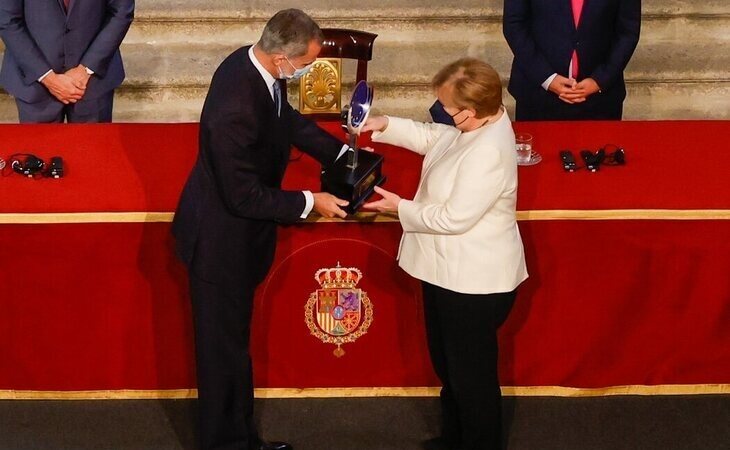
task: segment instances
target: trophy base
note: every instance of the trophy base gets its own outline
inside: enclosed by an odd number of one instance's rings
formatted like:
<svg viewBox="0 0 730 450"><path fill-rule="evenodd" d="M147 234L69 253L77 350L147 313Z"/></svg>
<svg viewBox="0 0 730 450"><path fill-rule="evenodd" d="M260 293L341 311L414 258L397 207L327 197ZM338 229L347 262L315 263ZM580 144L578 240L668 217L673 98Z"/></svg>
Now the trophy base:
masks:
<svg viewBox="0 0 730 450"><path fill-rule="evenodd" d="M328 192L339 198L349 201L349 205L343 209L349 214L354 214L357 210L374 191L374 186L384 184L385 178L382 173L383 156L371 152L359 151L358 158L358 166L353 169L348 166L349 160L345 155L321 173L321 187L324 192Z"/></svg>

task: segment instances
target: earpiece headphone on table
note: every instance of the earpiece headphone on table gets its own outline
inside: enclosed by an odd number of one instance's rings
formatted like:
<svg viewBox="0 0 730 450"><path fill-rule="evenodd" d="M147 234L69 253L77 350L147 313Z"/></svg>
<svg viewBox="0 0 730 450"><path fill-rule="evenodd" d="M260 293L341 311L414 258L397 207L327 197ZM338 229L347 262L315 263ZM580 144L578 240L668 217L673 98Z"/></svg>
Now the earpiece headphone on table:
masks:
<svg viewBox="0 0 730 450"><path fill-rule="evenodd" d="M39 174L46 177L60 178L63 177L63 159L58 156L52 157L50 166L47 165L44 160L32 154L23 154L19 153L10 156L9 160L10 168L16 173L31 178ZM0 158L0 171L6 167L6 163Z"/></svg>
<svg viewBox="0 0 730 450"><path fill-rule="evenodd" d="M14 172L25 176L32 177L37 174L42 173L45 168L45 162L36 156L31 154L15 154L10 157L10 166Z"/></svg>
<svg viewBox="0 0 730 450"><path fill-rule="evenodd" d="M561 160L565 171L572 172L583 167L590 171L594 172L598 171L601 165L625 165L625 152L623 148L612 144L607 144L593 152L587 149L580 151L580 155L585 165L581 167L577 165L571 151L566 149L559 152Z"/></svg>

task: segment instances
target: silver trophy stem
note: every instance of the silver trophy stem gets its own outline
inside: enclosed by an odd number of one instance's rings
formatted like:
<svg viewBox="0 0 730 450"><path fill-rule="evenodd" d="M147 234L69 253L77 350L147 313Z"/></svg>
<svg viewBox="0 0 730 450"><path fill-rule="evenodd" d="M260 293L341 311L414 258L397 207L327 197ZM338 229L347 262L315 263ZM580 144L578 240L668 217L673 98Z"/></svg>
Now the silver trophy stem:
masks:
<svg viewBox="0 0 730 450"><path fill-rule="evenodd" d="M353 133L349 133L349 146L354 150L349 158L349 163L347 167L353 170L358 166L358 155L359 151L357 147L357 134Z"/></svg>

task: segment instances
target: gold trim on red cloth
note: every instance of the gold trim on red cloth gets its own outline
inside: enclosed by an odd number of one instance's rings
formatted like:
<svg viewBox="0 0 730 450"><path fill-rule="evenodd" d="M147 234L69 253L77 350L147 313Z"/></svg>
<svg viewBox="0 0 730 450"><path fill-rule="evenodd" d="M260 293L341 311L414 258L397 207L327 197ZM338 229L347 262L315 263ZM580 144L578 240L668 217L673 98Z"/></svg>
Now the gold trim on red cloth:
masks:
<svg viewBox="0 0 730 450"><path fill-rule="evenodd" d="M517 211L517 219L526 221L547 220L730 220L730 210L710 209L688 210L648 209L620 209L616 210L541 210Z"/></svg>
<svg viewBox="0 0 730 450"><path fill-rule="evenodd" d="M560 397L593 397L631 395L649 396L654 395L723 395L730 394L730 384L718 384L672 385L633 385L596 388L580 388L556 386L502 386L502 393L506 396L528 397L535 396ZM18 390L0 390L0 400L104 400L149 399L191 399L197 397L197 391L193 389L178 389L176 390L107 390L85 391L40 391ZM306 388L302 389L286 388L255 389L255 398L285 399L290 398L352 398L375 397L438 397L440 388L435 387L364 387L360 388Z"/></svg>
<svg viewBox="0 0 730 450"><path fill-rule="evenodd" d="M517 211L517 219L521 221L569 220L730 220L730 210L722 209L677 210L657 209L621 209L619 210L539 210ZM174 216L173 212L89 212L87 213L0 213L0 224L55 224L78 223L136 223L171 222ZM335 218L329 219L313 214L305 221L309 223L340 222L360 222L364 223L373 222L398 222L397 214L385 213L361 212L344 219Z"/></svg>
<svg viewBox="0 0 730 450"><path fill-rule="evenodd" d="M89 212L85 213L0 213L0 224L59 224L82 223L139 223L162 222L171 222L175 213L169 212Z"/></svg>

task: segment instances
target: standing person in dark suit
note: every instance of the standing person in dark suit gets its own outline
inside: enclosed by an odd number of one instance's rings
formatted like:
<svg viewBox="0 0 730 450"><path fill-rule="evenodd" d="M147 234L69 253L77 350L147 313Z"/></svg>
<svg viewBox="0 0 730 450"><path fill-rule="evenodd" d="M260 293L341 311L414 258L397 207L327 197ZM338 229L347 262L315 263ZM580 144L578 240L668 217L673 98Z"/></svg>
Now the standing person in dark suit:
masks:
<svg viewBox="0 0 730 450"><path fill-rule="evenodd" d="M0 77L0 83L16 100L20 121L33 123L58 122L111 122L114 91L125 78L119 47L129 28L134 16L134 0L3 0L0 4L0 35L6 46Z"/></svg>
<svg viewBox="0 0 730 450"><path fill-rule="evenodd" d="M641 16L641 0L504 0L503 33L514 55L508 90L516 100L516 120L621 120L626 91L623 73L639 40Z"/></svg>
<svg viewBox="0 0 730 450"><path fill-rule="evenodd" d="M319 54L323 38L321 30L309 16L297 9L281 10L269 20L257 45L237 49L219 67L213 77L201 116L198 157L182 193L173 224L178 254L188 267L194 318L201 444L203 449L291 449L286 443L266 443L259 438L253 419L253 389L249 339L255 287L265 278L274 257L277 224L295 222L306 217L312 209L325 217L344 216L347 202L329 194L281 190L281 183L293 144L325 165L333 163L348 147L300 115L286 100L286 79L297 78L306 72Z"/></svg>

